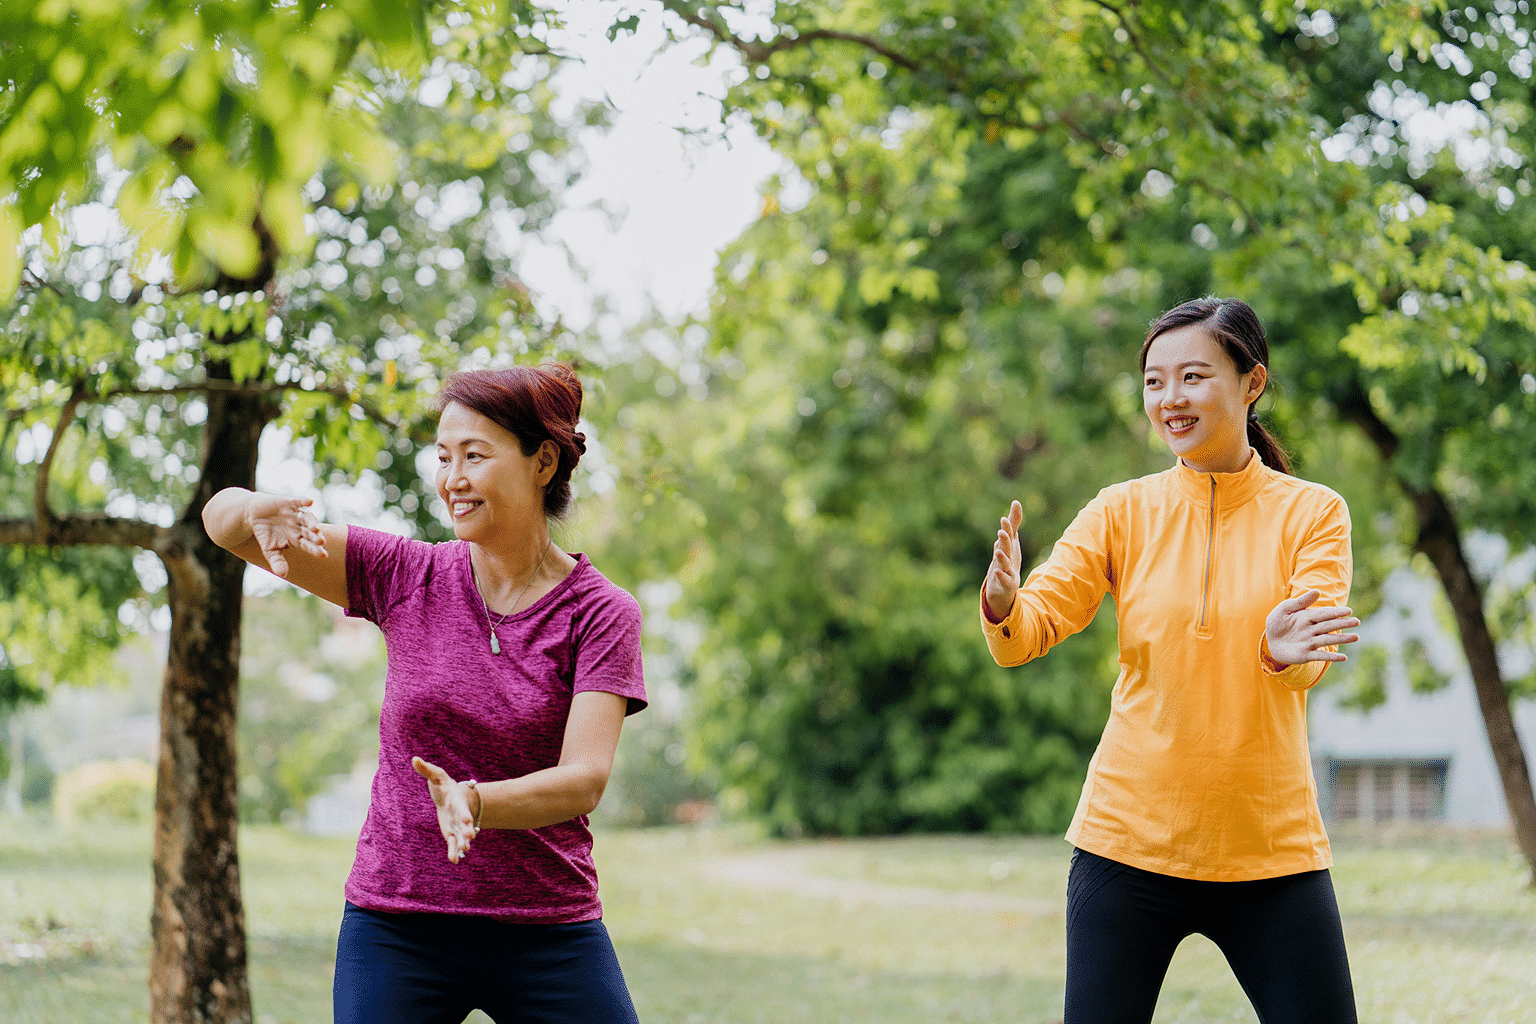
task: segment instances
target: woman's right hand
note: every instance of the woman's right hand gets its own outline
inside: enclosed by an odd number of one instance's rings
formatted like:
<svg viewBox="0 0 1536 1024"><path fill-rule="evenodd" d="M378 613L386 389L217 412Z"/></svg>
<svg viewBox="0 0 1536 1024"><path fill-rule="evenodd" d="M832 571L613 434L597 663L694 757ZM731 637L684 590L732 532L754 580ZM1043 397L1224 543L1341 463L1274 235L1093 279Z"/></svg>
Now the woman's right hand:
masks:
<svg viewBox="0 0 1536 1024"><path fill-rule="evenodd" d="M288 563L282 552L289 549L297 549L317 558L327 558L325 541L317 519L305 509L314 503L310 498L285 497L253 492L248 499L246 510L247 523L272 572L285 579L288 574Z"/></svg>
<svg viewBox="0 0 1536 1024"><path fill-rule="evenodd" d="M1022 556L1018 533L1023 514L1021 503L1015 499L1011 505L1008 516L1001 518L994 549L993 557L986 576L983 595L988 617L994 622L1000 622L1008 616L1021 584L1021 566Z"/></svg>

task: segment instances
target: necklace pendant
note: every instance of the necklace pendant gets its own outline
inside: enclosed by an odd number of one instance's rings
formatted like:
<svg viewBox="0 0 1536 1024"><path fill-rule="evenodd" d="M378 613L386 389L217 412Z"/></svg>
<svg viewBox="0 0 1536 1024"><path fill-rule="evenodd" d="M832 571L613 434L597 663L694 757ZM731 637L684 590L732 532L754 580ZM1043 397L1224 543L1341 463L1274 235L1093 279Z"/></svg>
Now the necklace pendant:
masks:
<svg viewBox="0 0 1536 1024"><path fill-rule="evenodd" d="M492 654L499 654L501 650L497 636L493 631L490 636L490 647Z"/></svg>

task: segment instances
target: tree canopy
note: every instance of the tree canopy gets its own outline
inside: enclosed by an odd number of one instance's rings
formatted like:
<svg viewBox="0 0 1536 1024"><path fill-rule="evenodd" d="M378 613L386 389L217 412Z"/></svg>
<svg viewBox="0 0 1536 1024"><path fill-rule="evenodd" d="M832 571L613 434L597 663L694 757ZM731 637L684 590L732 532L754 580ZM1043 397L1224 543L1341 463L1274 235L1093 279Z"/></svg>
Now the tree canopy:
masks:
<svg viewBox="0 0 1536 1024"><path fill-rule="evenodd" d="M436 382L467 360L507 360L560 345L558 326L544 323L513 271L516 237L545 223L577 164L568 141L592 110L565 124L551 115L546 11L530 5L486 3L251 3L24 3L0 11L0 286L8 343L0 353L0 384L6 395L0 512L7 632L0 668L9 690L35 696L52 681L104 665L112 642L143 623L153 601L169 609L170 649L162 697L151 996L153 1020L251 1019L235 836L235 702L244 564L208 541L199 513L217 489L253 485L259 436L272 423L312 449L323 479L372 479L385 504L432 536L431 491L411 457L424 435Z"/></svg>
<svg viewBox="0 0 1536 1024"><path fill-rule="evenodd" d="M837 672L819 672L814 653L843 650L841 630L810 614L772 659L757 654L774 640L725 615L730 586L780 590L783 609L834 603L851 587L828 577L849 546L885 568L892 534L875 526L908 501L927 578L944 599L894 583L850 604L888 647L969 627L994 509L975 509L974 540L943 542L945 504L980 505L1010 468L1024 496L1035 554L1092 488L1126 474L1105 456L1144 432L1132 369L1143 326L1158 310L1207 291L1245 296L1269 323L1277 391L1264 406L1307 473L1338 487L1357 509L1358 586L1366 603L1388 567L1414 547L1427 555L1453 602L1523 847L1536 858L1536 811L1477 583L1461 550L1461 532L1480 527L1529 545L1536 523L1529 453L1536 430L1530 216L1532 43L1528 5L1507 0L1458 7L1414 2L1172 4L1010 0L968 5L867 0L756 6L667 0L675 34L702 34L739 52L749 71L726 102L793 163L794 173L768 189L763 218L726 256L710 326L720 368L739 364L739 379L707 382L730 397L695 429L758 402L785 439L727 430L722 462L770 463L749 530L785 537L746 572L744 546L708 505L740 484L735 473L694 471L682 500L707 511L682 563L701 576L691 591L751 701L708 698L703 715L738 721L723 733L740 742L802 675L836 707ZM811 828L846 829L868 803L858 777L801 757L748 797L762 811ZM971 422L926 418L941 410L984 405L996 388L999 413ZM850 502L856 467L881 482L879 506ZM830 518L849 531L823 549L803 542ZM913 456L912 409L938 439ZM814 791L844 813L811 813L794 793ZM1077 455L1066 476L1042 451ZM936 685L942 675L925 666L904 676ZM885 398L869 415L868 379Z"/></svg>

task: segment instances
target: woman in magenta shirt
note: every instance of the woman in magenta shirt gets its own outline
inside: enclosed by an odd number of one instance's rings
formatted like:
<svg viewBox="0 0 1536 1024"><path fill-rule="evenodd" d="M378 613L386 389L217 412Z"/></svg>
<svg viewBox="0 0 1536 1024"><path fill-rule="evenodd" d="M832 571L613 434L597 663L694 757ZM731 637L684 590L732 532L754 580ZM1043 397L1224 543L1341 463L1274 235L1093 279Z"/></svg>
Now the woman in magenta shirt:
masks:
<svg viewBox="0 0 1536 1024"><path fill-rule="evenodd" d="M386 639L388 666L380 726L380 761L346 894L334 988L336 1022L458 1022L478 1007L498 1021L635 1021L634 1010L601 917L587 818L606 788L623 719L646 705L640 658L640 611L632 596L605 579L583 555L562 552L550 538L549 521L569 508L571 474L586 445L577 428L582 386L569 368L547 365L455 374L439 394L437 491L450 513L456 541L434 544L316 521L303 500L227 488L207 503L203 518L211 538L240 557L379 625Z"/></svg>

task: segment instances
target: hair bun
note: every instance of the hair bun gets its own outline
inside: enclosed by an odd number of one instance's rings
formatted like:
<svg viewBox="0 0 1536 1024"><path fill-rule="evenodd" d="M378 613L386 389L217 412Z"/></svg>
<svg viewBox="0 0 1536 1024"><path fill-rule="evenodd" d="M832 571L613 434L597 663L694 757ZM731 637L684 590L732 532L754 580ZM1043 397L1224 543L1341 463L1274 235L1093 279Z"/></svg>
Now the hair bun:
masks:
<svg viewBox="0 0 1536 1024"><path fill-rule="evenodd" d="M581 454L585 454L587 450L586 438L584 433L577 431L572 433L572 438L578 450Z"/></svg>

